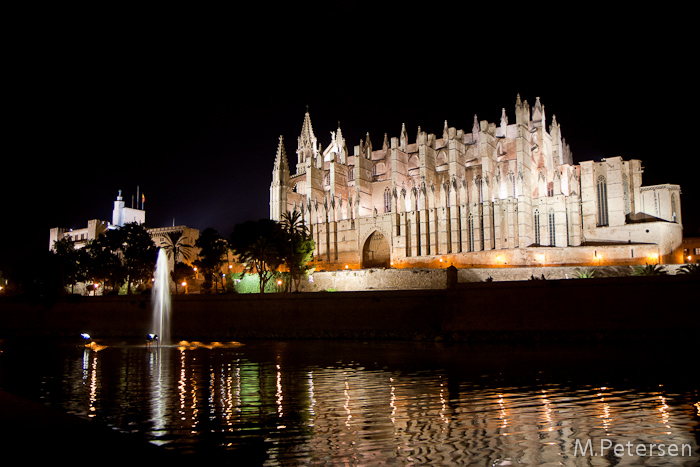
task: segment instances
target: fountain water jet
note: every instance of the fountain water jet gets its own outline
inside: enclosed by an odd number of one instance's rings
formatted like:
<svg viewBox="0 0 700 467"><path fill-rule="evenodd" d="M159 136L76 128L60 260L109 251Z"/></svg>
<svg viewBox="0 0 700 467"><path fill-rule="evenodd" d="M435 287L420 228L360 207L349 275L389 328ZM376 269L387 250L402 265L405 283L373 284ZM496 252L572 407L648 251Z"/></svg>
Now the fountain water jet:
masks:
<svg viewBox="0 0 700 467"><path fill-rule="evenodd" d="M154 334L156 334L159 342L164 345L169 344L170 338L170 311L171 305L169 281L169 272L167 256L163 248L159 249L156 265L154 284L152 289L153 319L152 325Z"/></svg>

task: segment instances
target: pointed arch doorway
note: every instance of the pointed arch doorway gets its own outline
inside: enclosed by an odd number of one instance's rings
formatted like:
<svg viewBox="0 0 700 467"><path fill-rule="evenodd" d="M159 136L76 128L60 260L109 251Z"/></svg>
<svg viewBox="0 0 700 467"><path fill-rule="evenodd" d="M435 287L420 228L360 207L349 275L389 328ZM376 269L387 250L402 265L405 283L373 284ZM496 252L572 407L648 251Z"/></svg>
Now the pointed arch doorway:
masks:
<svg viewBox="0 0 700 467"><path fill-rule="evenodd" d="M374 231L367 239L364 244L362 254L362 268L386 268L390 267L390 246L388 241L384 235L378 231Z"/></svg>

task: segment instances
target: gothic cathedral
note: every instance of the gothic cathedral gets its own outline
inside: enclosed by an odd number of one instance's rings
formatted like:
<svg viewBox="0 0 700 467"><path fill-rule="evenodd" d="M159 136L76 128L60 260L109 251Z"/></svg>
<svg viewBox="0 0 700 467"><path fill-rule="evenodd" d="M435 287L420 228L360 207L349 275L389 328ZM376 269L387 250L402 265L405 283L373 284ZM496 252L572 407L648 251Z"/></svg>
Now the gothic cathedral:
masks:
<svg viewBox="0 0 700 467"><path fill-rule="evenodd" d="M648 262L681 262L682 232L679 185L642 186L642 162L615 157L576 164L554 115L547 130L544 108L538 97L532 107L518 96L515 105L515 123L510 123L504 108L498 124L476 119L469 132L444 125L441 135L429 134L418 128L416 140L410 141L404 124L398 137L384 138L381 147L374 148L368 136L350 151L340 128L331 133L331 143L322 150L313 130L310 116L307 110L297 144L296 172L291 174L282 136L276 154L270 190L270 219L279 220L285 211L300 211L316 242L315 262L320 269L391 267L491 267L495 266L641 264Z"/></svg>

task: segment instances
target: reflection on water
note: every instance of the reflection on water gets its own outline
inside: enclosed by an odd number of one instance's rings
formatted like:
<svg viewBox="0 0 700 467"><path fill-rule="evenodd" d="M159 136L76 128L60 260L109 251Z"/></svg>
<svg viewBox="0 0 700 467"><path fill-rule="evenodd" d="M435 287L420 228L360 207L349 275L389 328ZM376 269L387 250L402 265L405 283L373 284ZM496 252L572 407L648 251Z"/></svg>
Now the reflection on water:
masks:
<svg viewBox="0 0 700 467"><path fill-rule="evenodd" d="M0 356L0 385L7 390L40 397L47 403L81 416L95 418L121 431L140 433L151 442L184 454L219 453L222 459L238 459L243 455L261 465L327 464L332 465L610 465L634 463L638 465L697 465L700 458L697 436L700 425L700 404L697 375L683 364L676 369L635 352L590 349L568 351L558 348L524 348L449 346L412 343L274 342L261 341L238 345L187 343L169 348L116 344L101 348L59 345L39 350L9 345ZM26 369L27 358L38 362L29 374ZM678 445L678 455L672 457L669 446ZM647 451L637 456L640 444Z"/></svg>

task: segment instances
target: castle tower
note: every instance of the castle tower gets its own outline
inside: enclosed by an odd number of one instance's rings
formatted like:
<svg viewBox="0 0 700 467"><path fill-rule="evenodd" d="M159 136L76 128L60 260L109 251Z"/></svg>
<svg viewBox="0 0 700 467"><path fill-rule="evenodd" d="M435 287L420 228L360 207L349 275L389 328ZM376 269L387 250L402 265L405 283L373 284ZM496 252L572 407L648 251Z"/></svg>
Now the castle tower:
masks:
<svg viewBox="0 0 700 467"><path fill-rule="evenodd" d="M287 211L287 192L290 182L290 174L282 136L280 136L272 175L272 181L270 189L270 218L277 221L281 220L282 214Z"/></svg>

